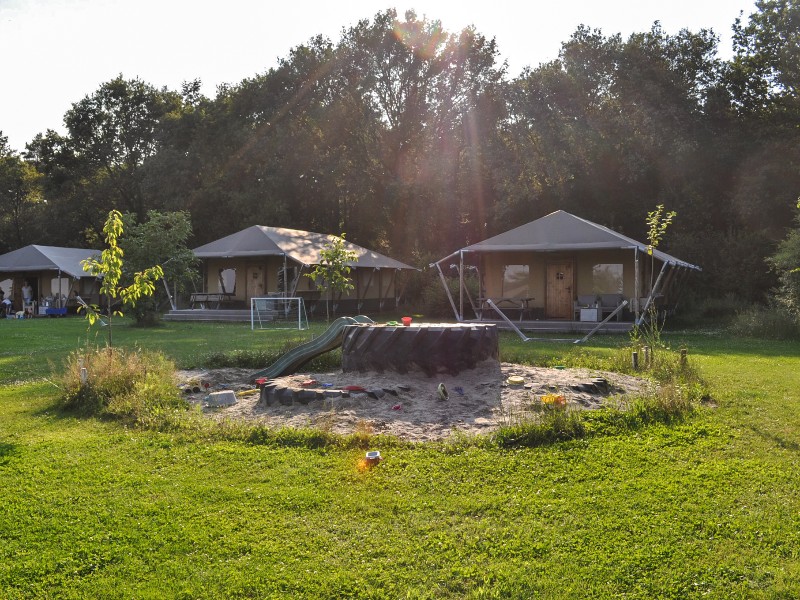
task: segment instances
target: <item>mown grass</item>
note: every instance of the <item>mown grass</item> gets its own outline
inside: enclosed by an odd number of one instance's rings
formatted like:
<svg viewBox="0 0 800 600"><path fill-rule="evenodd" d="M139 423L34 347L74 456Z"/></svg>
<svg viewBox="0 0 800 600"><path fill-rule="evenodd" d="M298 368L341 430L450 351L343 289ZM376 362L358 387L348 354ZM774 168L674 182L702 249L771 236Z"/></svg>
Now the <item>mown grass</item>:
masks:
<svg viewBox="0 0 800 600"><path fill-rule="evenodd" d="M276 445L125 427L120 423L74 416L54 408L59 391L48 379L68 353L86 343L85 326L74 319L0 323L0 594L7 598L53 597L220 598L398 598L794 598L800 596L800 476L796 467L800 445L800 349L796 343L764 342L691 332L664 334L669 343L688 346L690 361L706 382L716 408L702 406L691 418L531 448L478 445L457 436L449 443L382 448L385 461L364 473L357 468L362 449L324 444ZM285 334L254 332L243 326L173 324L152 331L120 326L113 333L120 347L159 350L182 367L200 366L211 353L279 347ZM503 359L540 363L611 364L621 340L595 337L587 348L561 344L520 344L503 335Z"/></svg>

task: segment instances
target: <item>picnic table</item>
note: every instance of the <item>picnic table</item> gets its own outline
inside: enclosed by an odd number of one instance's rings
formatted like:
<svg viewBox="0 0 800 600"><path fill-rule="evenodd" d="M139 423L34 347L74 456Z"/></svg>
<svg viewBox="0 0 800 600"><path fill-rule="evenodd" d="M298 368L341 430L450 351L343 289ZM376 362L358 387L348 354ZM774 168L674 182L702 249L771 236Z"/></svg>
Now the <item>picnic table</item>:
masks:
<svg viewBox="0 0 800 600"><path fill-rule="evenodd" d="M190 297L191 307L193 309L197 308L204 309L208 308L215 309L220 309L221 304L232 299L234 294L230 293L204 293L192 293Z"/></svg>
<svg viewBox="0 0 800 600"><path fill-rule="evenodd" d="M497 297L493 298L484 298L480 299L480 319L483 320L483 312L493 310L487 301L491 300L497 308L504 312L507 310L519 311L518 320L521 322L526 314L528 314L530 302L535 299L532 297Z"/></svg>

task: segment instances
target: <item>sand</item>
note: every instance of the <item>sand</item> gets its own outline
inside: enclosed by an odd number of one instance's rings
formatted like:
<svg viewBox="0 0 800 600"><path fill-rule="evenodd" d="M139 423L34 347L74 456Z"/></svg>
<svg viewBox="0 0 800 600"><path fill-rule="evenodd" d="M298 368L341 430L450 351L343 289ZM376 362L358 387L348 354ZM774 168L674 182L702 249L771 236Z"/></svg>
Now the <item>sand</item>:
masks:
<svg viewBox="0 0 800 600"><path fill-rule="evenodd" d="M273 400L269 405L260 401L260 391L247 381L253 371L238 369L183 371L178 374L180 383L198 391L186 395L191 401L201 405L205 414L214 419L243 419L277 427L311 427L342 434L358 431L391 435L413 442L444 440L458 431L468 435L489 433L502 426L536 418L542 409L541 397L549 393L565 397L567 410L591 410L606 405L624 403L627 397L651 391L652 382L627 375L583 369L557 369L487 361L474 369L452 376L445 374L429 378L421 373L302 373L269 381L279 387L300 390L315 390L320 394L303 394L315 398L305 403ZM208 406L209 392L231 389L236 392L235 404L223 407ZM349 397L332 395L347 386L358 386L372 393L350 392ZM511 376L523 377L524 385L508 385ZM315 399L327 392L331 397ZM440 383L445 387L439 394ZM605 380L607 385L595 382Z"/></svg>

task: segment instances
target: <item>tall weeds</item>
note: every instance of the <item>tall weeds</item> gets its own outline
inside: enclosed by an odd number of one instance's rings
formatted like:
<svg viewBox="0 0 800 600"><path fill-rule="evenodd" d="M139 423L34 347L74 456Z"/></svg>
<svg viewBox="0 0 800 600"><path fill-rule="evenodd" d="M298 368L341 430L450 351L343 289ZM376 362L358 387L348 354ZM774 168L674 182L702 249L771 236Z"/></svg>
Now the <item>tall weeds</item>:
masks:
<svg viewBox="0 0 800 600"><path fill-rule="evenodd" d="M62 391L60 402L63 408L82 415L117 418L142 422L151 421L163 412L178 409L186 409L189 405L181 395L174 381L175 365L160 353L137 351L130 352L109 347L99 348L86 347L71 353L66 359L64 372L55 378Z"/></svg>
<svg viewBox="0 0 800 600"><path fill-rule="evenodd" d="M643 376L657 383L652 392L632 397L623 397L600 409L591 411L564 409L547 410L531 418L510 422L495 433L494 440L501 447L530 447L600 435L612 435L640 429L653 424L672 424L680 422L691 416L701 402L707 398L707 390L694 367L686 356L665 344L660 337L660 327L635 331L629 345L620 348L604 359L602 366L597 362L589 367ZM587 366L585 356L579 354L562 361L570 366ZM639 356L638 368L634 368L632 357L634 350Z"/></svg>
<svg viewBox="0 0 800 600"><path fill-rule="evenodd" d="M56 379L62 390L60 400L63 408L79 414L118 419L136 426L163 431L179 432L191 438L236 440L246 443L279 447L294 446L313 448L332 447L365 449L379 441L383 446L402 445L402 441L361 429L348 436L343 436L318 428L275 428L258 424L205 419L197 409L192 411L174 381L175 365L159 353L88 347L73 352L66 360L63 374ZM690 363L677 352L662 344L650 353L651 360L635 371L632 366L631 354L639 340L632 340L631 344L599 359L586 352L574 356L575 364L567 356L560 361L571 366L589 366L620 372L635 373L651 378L660 384L653 393L633 398L621 398L618 403L599 410L586 411L555 407L513 416L494 435L460 439L457 445L495 445L502 448L538 446L595 436L617 434L657 423L668 424L679 422L689 416L705 395L705 387ZM254 368L270 363L267 356L255 353L251 356L218 355L216 362Z"/></svg>

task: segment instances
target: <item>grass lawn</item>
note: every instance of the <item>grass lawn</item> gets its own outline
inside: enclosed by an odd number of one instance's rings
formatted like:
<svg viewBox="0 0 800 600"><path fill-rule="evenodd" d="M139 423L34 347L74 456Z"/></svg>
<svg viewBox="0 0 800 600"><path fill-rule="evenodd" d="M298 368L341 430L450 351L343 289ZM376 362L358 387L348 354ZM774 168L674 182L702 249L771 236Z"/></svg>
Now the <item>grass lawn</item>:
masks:
<svg viewBox="0 0 800 600"><path fill-rule="evenodd" d="M488 444L449 443L381 448L385 460L376 468L362 473L356 467L363 450L252 445L228 441L201 441L187 434L126 429L118 423L70 416L54 408L58 393L50 377L70 351L87 342L86 324L80 318L0 321L0 598L799 598L800 586L800 344L729 338L725 333L665 333L669 342L684 345L710 388L716 407L704 407L683 423L533 448L502 450ZM182 367L201 366L209 354L240 349L279 348L298 333L250 331L248 324L173 324L158 329L138 329L123 321L114 330L115 346L160 349ZM500 352L505 360L575 364L610 353L623 339L593 337L588 346L528 343L503 333Z"/></svg>

